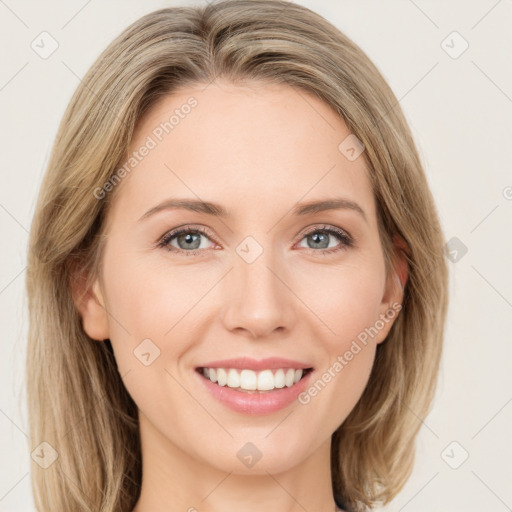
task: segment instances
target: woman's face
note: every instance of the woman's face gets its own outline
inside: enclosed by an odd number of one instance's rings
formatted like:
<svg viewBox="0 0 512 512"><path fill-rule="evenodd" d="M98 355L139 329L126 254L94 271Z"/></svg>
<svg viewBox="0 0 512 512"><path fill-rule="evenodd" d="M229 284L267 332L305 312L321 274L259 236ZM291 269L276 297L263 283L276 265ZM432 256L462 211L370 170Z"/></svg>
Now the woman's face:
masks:
<svg viewBox="0 0 512 512"><path fill-rule="evenodd" d="M384 340L397 314L396 302L401 300L391 277L387 279L377 226L376 207L363 157L357 142L341 119L315 96L286 86L255 83L243 87L222 82L182 89L160 101L140 122L129 150L132 167L121 182L107 219L107 239L102 261L102 278L95 283L89 304L82 310L85 331L94 339L110 339L124 384L138 406L143 449L155 457L176 454L229 473L277 473L295 466L321 450L327 454L331 435L353 409L368 382L377 344ZM214 368L213 383L201 372L204 367Z"/></svg>

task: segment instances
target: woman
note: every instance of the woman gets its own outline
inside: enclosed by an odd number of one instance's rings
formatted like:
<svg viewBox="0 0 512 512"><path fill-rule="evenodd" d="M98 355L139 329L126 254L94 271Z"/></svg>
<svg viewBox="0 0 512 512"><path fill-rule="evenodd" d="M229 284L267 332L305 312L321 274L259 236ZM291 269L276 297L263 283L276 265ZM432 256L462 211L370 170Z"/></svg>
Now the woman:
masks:
<svg viewBox="0 0 512 512"><path fill-rule="evenodd" d="M27 368L31 439L46 462L33 464L32 479L36 505L40 511L316 510L362 510L391 500L403 486L412 470L415 437L434 394L447 306L447 274L440 223L411 134L394 94L366 55L334 26L305 7L276 0L227 0L202 7L161 9L137 20L109 45L84 77L63 116L40 194L31 231L27 280L30 324Z"/></svg>

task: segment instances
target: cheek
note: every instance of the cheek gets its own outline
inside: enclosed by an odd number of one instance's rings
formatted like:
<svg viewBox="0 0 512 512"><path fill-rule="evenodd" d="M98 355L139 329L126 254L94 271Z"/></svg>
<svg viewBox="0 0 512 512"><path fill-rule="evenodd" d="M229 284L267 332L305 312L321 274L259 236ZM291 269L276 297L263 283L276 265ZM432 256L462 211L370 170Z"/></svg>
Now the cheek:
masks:
<svg viewBox="0 0 512 512"><path fill-rule="evenodd" d="M296 273L302 278L295 284L299 291L298 295L304 298L312 314L316 315L329 329L320 330L327 333L323 338L330 352L341 350L362 332L374 325L378 318L383 295L385 282L384 265L378 258L367 258L358 260L355 256L351 263L341 264L337 267L319 266L315 269Z"/></svg>
<svg viewBox="0 0 512 512"><path fill-rule="evenodd" d="M151 369L162 372L166 369L172 371L196 339L201 339L201 331L207 324L198 320L198 315L202 315L202 308L216 308L205 296L218 280L223 270L218 268L199 267L195 265L174 266L164 258L158 258L152 261L136 255L128 255L121 262L112 257L117 251L113 250L105 258L105 287L108 291L107 302L111 339L121 375L134 370L138 373L144 366L138 355L150 352L150 356L157 355L151 365ZM142 372L139 379L152 379L151 372ZM148 380L147 387L152 384Z"/></svg>
<svg viewBox="0 0 512 512"><path fill-rule="evenodd" d="M114 248L109 255L105 257L105 282L108 292L108 302L112 312L116 314L116 318L126 324L127 330L139 336L162 338L184 314L200 297L202 287L200 283L205 280L195 278L193 272L170 264L165 265L165 259L157 259L157 263L147 255L130 253L122 249L117 252L125 252L126 256L122 261L116 261L113 256Z"/></svg>
<svg viewBox="0 0 512 512"><path fill-rule="evenodd" d="M190 308L181 294L185 288L168 273L166 278L164 271L158 272L138 264L138 259L117 261L105 259L105 287L108 291L107 304L109 315L110 338L114 349L119 372L122 377L127 390L141 411L148 417L162 416L164 422L170 423L169 411L181 408L186 399L177 392L175 364L187 347L187 337L178 334L186 319L180 320Z"/></svg>
<svg viewBox="0 0 512 512"><path fill-rule="evenodd" d="M106 252L104 262L104 282L107 293L105 298L109 319L110 338L116 354L116 358L121 374L144 365L137 357L137 351L139 346L148 348L152 357L159 356L152 365L161 360L164 353L162 342L164 335L173 326L173 319L169 314L174 308L176 301L176 293L164 277L139 264L138 259L121 248L117 249L113 243L110 250ZM116 258L115 254L127 254L122 258Z"/></svg>
<svg viewBox="0 0 512 512"><path fill-rule="evenodd" d="M308 304L310 310L330 328L317 331L324 333L318 339L318 347L322 354L320 367L315 380L306 392L302 400L305 405L310 404L317 414L330 418L329 428L335 429L346 417L358 401L366 386L372 369L375 356L377 331L375 327L379 314L385 280L383 263L378 260L372 261L367 260L363 263L320 271L310 275L303 283L302 294L307 292Z"/></svg>

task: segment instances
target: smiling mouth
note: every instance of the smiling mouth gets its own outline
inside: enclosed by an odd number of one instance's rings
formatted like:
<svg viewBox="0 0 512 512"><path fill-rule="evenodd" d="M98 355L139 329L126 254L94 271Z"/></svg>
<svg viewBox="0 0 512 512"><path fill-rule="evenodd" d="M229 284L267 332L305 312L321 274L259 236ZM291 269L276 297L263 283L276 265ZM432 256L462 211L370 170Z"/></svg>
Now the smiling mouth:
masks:
<svg viewBox="0 0 512 512"><path fill-rule="evenodd" d="M291 368L268 369L257 371L246 369L224 368L213 368L199 367L196 370L201 376L220 387L227 387L233 390L248 393L265 393L274 392L284 388L290 388L309 374L314 368L299 369Z"/></svg>

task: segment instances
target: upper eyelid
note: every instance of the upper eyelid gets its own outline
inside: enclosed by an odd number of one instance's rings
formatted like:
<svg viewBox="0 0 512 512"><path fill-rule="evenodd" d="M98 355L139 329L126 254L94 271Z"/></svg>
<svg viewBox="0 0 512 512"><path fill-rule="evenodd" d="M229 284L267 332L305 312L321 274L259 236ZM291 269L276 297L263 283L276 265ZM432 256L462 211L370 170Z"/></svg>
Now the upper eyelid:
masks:
<svg viewBox="0 0 512 512"><path fill-rule="evenodd" d="M212 238L214 242L216 237L211 236L207 231L207 229L203 227L199 227L192 225L184 225L186 226L181 226L174 229L168 231L161 237L160 241L164 241L174 237L181 232L197 232L209 238Z"/></svg>

